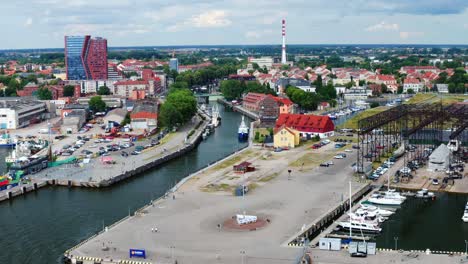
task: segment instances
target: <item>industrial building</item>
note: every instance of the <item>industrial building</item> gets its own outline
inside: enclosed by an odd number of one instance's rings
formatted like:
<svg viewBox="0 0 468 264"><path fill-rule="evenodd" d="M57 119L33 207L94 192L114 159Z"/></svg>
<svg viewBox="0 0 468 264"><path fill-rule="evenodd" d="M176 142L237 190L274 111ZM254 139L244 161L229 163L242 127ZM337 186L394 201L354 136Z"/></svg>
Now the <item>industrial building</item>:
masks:
<svg viewBox="0 0 468 264"><path fill-rule="evenodd" d="M45 103L31 98L9 97L0 98L0 129L16 129L20 128L25 127L31 124L39 123L49 118L49 114L47 111L47 107Z"/></svg>
<svg viewBox="0 0 468 264"><path fill-rule="evenodd" d="M131 113L130 117L131 121L131 125L133 129L139 129L149 131L151 131L157 128L158 108L158 103L154 101L144 101L136 103Z"/></svg>

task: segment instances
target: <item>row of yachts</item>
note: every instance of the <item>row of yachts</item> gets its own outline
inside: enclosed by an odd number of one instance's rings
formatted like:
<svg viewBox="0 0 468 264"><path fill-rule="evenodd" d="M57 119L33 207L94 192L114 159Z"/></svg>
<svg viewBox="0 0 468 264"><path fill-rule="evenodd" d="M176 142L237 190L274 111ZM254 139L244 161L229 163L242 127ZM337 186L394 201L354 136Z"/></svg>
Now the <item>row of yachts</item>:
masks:
<svg viewBox="0 0 468 264"><path fill-rule="evenodd" d="M348 215L349 219L338 223L338 228L345 230L354 230L358 233L370 233L377 234L383 229L379 226L385 221L406 201L408 196L419 198L435 198L435 194L433 192L429 192L426 188L414 193L409 192L401 193L393 189L390 189L386 191L373 193L368 200L361 203L359 208L354 212L349 212ZM467 214L466 218L468 222L468 204L467 207Z"/></svg>

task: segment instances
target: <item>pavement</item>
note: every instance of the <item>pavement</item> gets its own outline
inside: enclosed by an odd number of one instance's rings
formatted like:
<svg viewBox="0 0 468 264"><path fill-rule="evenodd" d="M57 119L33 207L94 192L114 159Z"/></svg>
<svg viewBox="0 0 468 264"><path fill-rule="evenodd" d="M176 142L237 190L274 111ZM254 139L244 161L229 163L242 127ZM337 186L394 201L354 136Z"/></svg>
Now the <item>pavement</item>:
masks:
<svg viewBox="0 0 468 264"><path fill-rule="evenodd" d="M208 183L214 181L219 174L208 169L193 177L174 193L174 199L171 195L139 211L133 216L113 226L106 231L71 250L69 254L75 256L97 257L114 261L128 259L128 250L132 248L145 249L147 253L147 262L156 263L194 263L255 263L291 263L302 256L303 249L285 246L290 237L301 230L303 226L314 221L340 202L348 195L348 182L353 178L351 164L356 160L356 153L350 153L346 159L334 160L335 165L328 167L315 167L293 168L283 165L309 154L315 157L321 151L332 153L336 152L331 145L320 150L311 150L305 147L273 154L271 162L260 167L267 170L277 166L279 175L253 190L245 198L233 196L231 192L207 192L199 190ZM218 228L225 220L244 211L248 215L256 215L270 220L269 224L260 230L246 231ZM353 182L353 190L359 190L365 183ZM292 169L291 177L288 174L287 169ZM159 232L151 232L156 227ZM261 150L257 156L261 157Z"/></svg>

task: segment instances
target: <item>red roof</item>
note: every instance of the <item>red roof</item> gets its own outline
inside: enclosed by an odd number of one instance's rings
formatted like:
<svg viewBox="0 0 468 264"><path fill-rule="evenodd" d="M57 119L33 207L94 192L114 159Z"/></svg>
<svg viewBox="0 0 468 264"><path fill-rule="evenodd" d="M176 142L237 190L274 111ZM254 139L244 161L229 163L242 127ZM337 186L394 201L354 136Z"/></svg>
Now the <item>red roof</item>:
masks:
<svg viewBox="0 0 468 264"><path fill-rule="evenodd" d="M157 119L158 115L156 114L158 113L146 112L141 111L143 112L132 113L130 116L131 119Z"/></svg>
<svg viewBox="0 0 468 264"><path fill-rule="evenodd" d="M404 83L405 84L419 84L420 82L418 79L414 78L405 78Z"/></svg>
<svg viewBox="0 0 468 264"><path fill-rule="evenodd" d="M395 81L395 79L393 75L377 75L377 77L379 80L386 81Z"/></svg>
<svg viewBox="0 0 468 264"><path fill-rule="evenodd" d="M283 126L290 127L299 131L306 132L320 132L320 133L332 131L334 130L334 124L328 116L309 115L293 114L280 114L276 123L276 128L279 128Z"/></svg>
<svg viewBox="0 0 468 264"><path fill-rule="evenodd" d="M251 92L244 96L243 101L251 103L255 103L260 101L264 99L267 95L265 94L257 93L253 93Z"/></svg>
<svg viewBox="0 0 468 264"><path fill-rule="evenodd" d="M267 95L273 98L279 105L284 104L282 105L286 105L288 106L293 104L293 103L290 99L281 97L277 97L272 95Z"/></svg>

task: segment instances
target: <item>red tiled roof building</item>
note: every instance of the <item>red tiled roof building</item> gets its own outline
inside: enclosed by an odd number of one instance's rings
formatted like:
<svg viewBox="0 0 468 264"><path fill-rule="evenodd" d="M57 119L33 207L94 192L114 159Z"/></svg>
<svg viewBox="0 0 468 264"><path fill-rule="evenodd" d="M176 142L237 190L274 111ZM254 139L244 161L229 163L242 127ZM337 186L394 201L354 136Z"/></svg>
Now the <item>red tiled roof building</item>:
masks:
<svg viewBox="0 0 468 264"><path fill-rule="evenodd" d="M322 138L333 136L335 127L331 119L327 116L310 115L292 114L280 114L276 123L275 128L277 129L283 126L291 128L296 130L300 132L300 137L311 138L318 135Z"/></svg>

